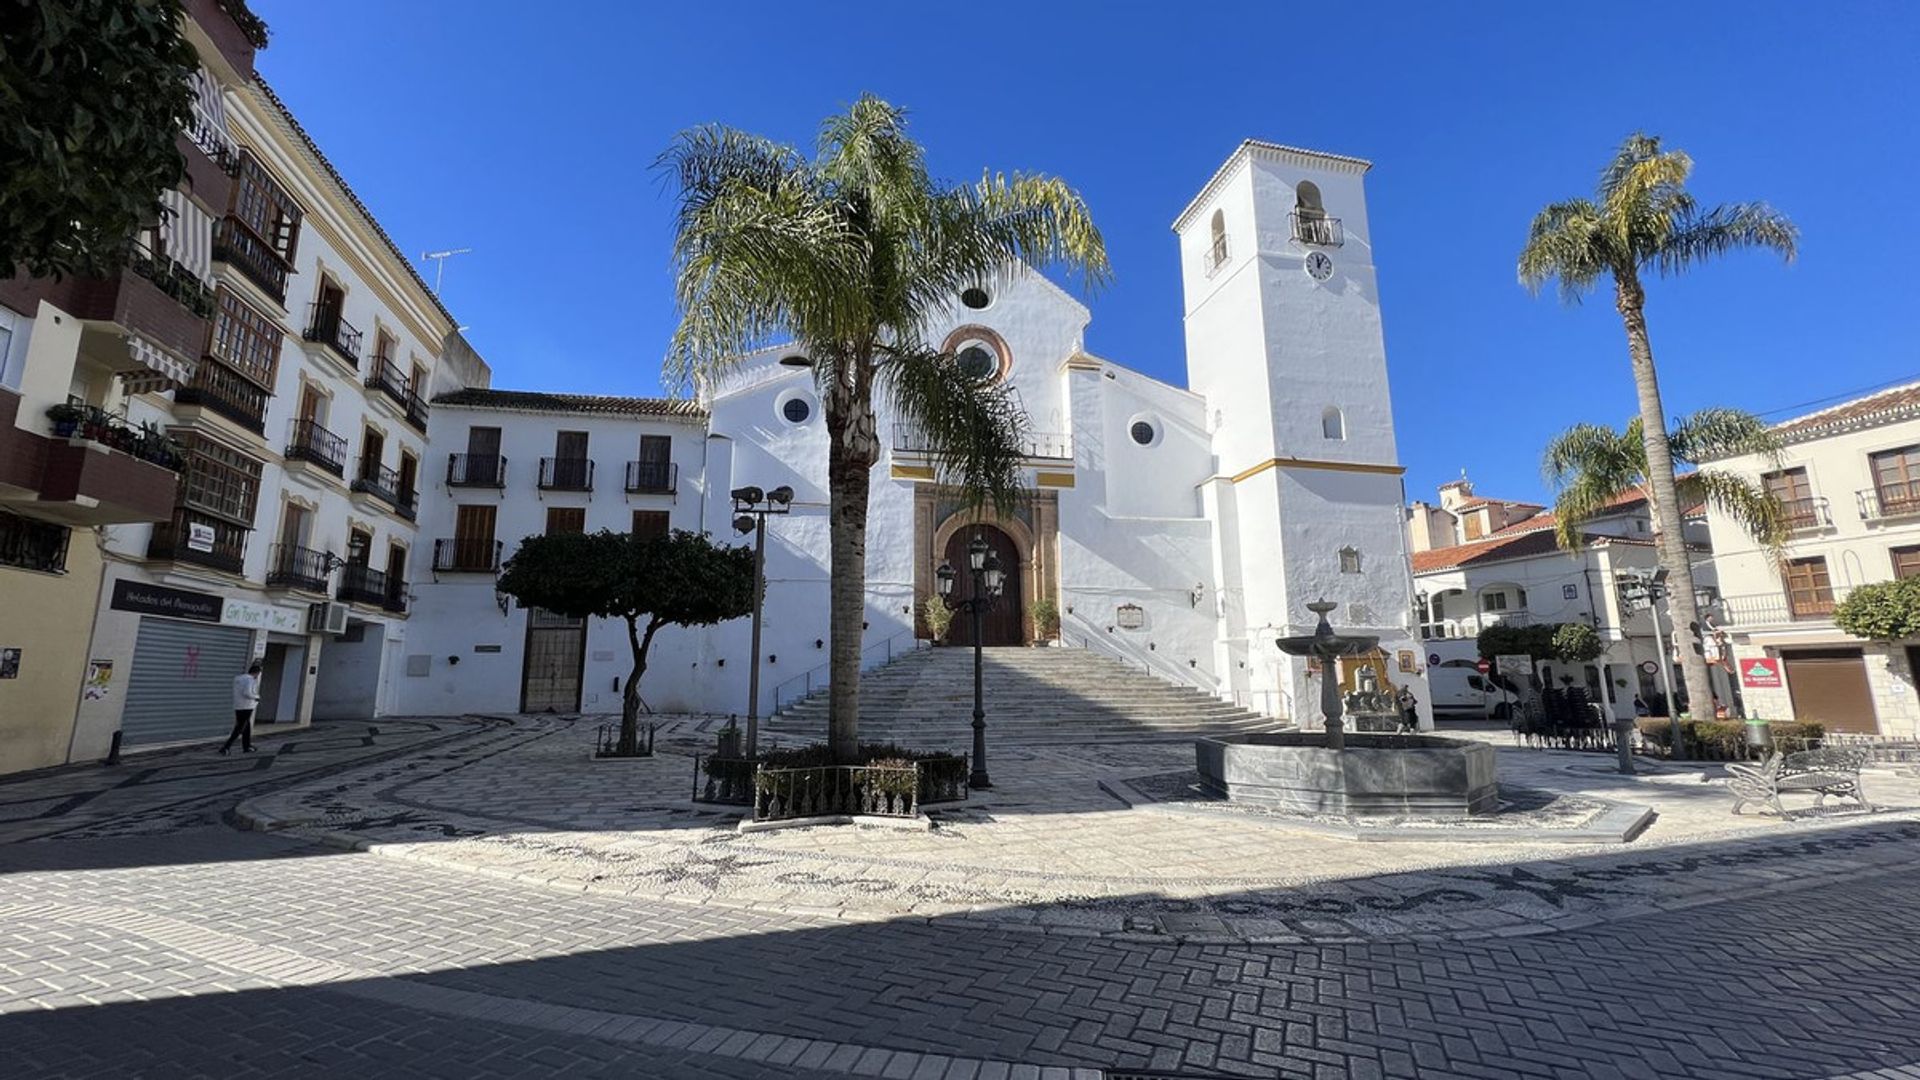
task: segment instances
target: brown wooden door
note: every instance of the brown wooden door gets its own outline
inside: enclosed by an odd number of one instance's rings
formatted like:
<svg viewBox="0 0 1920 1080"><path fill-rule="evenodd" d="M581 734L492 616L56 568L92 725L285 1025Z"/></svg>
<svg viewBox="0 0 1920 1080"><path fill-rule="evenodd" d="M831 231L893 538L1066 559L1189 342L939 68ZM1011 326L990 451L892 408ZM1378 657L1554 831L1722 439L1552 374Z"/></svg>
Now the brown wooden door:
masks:
<svg viewBox="0 0 1920 1080"><path fill-rule="evenodd" d="M579 707L583 671L586 621L562 616L537 608L529 608L523 668L522 712L577 712Z"/></svg>
<svg viewBox="0 0 1920 1080"><path fill-rule="evenodd" d="M482 485L498 483L501 479L499 458L501 446L501 429L497 427L483 427L475 426L469 428L465 481L470 484Z"/></svg>
<svg viewBox="0 0 1920 1080"><path fill-rule="evenodd" d="M461 569L493 569L494 551L494 535L497 507L488 503L457 506L454 542L454 567Z"/></svg>
<svg viewBox="0 0 1920 1080"><path fill-rule="evenodd" d="M1796 720L1821 722L1828 731L1872 734L1878 731L1877 718L1863 655L1859 649L1834 649L1782 653L1783 666Z"/></svg>
<svg viewBox="0 0 1920 1080"><path fill-rule="evenodd" d="M957 603L972 596L974 585L967 549L976 534L985 538L991 551L997 556L1005 576L1002 595L992 609L980 615L980 643L984 646L1026 645L1023 604L1020 586L1021 559L1016 546L1006 533L991 526L962 528L949 541L943 558L956 572L952 599ZM971 646L974 642L971 614L961 611L956 613L947 639L950 644Z"/></svg>

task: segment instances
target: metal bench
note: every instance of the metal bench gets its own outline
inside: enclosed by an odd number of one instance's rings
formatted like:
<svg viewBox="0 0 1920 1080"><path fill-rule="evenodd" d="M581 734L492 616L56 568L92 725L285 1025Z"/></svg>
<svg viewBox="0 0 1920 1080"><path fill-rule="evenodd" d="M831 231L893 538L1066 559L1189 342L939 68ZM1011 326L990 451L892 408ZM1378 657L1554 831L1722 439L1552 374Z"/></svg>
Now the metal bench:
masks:
<svg viewBox="0 0 1920 1080"><path fill-rule="evenodd" d="M1839 748L1820 748L1783 755L1776 752L1760 765L1737 763L1727 765L1730 789L1735 796L1733 811L1737 815L1748 802L1762 803L1783 819L1789 816L1780 801L1781 794L1804 792L1815 794L1815 809L1823 809L1825 797L1832 796L1852 797L1864 810L1874 809L1863 793L1860 774L1869 759L1865 751Z"/></svg>

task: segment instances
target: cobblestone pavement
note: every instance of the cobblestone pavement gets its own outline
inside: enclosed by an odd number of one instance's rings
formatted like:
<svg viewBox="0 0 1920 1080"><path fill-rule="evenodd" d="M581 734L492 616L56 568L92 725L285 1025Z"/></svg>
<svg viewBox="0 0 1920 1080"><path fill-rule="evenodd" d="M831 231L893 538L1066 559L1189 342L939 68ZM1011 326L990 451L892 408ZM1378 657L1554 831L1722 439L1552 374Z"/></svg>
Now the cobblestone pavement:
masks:
<svg viewBox="0 0 1920 1080"><path fill-rule="evenodd" d="M27 1078L82 1076L505 1076L1090 1078L1118 1068L1261 1077L1830 1077L1904 1068L1920 1059L1919 871L1904 821L1767 829L1752 837L1658 848L1667 870L1723 889L1715 906L1640 914L1610 905L1582 929L1466 940L1192 941L1030 932L948 916L870 921L540 885L317 844L298 836L238 832L181 818L140 835L49 839L0 846L0 1076ZM412 762L423 777L486 752L510 759L511 731L492 726L321 780L336 786ZM1561 892L1609 883L1566 873L1600 861L1561 857L1503 864L1508 882L1553 882ZM1782 875L1762 884L1734 854L1766 844L1804 846L1761 864ZM1803 861L1826 869L1819 877L1779 869Z"/></svg>
<svg viewBox="0 0 1920 1080"><path fill-rule="evenodd" d="M239 816L255 825L402 858L577 889L846 919L921 918L1052 932L1201 940L1299 941L1503 935L1569 928L1627 914L1714 902L1731 890L1748 893L1899 863L1920 866L1920 782L1888 773L1871 776L1868 791L1884 810L1870 815L1840 804L1788 823L1755 814L1733 816L1724 784L1707 782L1709 770L1669 768L1637 778L1621 778L1593 754L1503 751L1502 781L1566 801L1651 807L1656 822L1632 844L1566 844L1490 836L1494 829L1460 829L1456 840L1370 844L1242 816L1131 809L1109 792L1133 790L1124 780L1191 767L1191 748L1178 743L1016 748L995 755L996 788L983 799L932 811L936 829L912 831L819 827L741 835L733 809L692 803L692 758L681 752L699 733L676 728L654 760L588 764L591 730L568 720L541 718L488 728L421 762L403 758L289 788L243 803Z"/></svg>

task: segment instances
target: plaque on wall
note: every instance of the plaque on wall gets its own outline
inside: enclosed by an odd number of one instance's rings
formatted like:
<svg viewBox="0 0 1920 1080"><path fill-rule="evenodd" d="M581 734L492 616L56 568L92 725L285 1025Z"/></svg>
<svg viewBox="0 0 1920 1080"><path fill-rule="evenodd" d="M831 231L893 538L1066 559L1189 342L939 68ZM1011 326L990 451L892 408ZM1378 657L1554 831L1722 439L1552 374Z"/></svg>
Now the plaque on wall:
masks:
<svg viewBox="0 0 1920 1080"><path fill-rule="evenodd" d="M1143 628L1145 621L1145 611L1141 606L1129 603L1120 606L1115 610L1116 625L1123 629L1133 630Z"/></svg>

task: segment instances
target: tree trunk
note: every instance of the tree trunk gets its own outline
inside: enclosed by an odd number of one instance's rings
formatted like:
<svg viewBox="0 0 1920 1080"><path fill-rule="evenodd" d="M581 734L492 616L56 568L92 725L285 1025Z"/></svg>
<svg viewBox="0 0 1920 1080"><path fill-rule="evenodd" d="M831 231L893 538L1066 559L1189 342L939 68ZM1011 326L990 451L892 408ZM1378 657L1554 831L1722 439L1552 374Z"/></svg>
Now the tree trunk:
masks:
<svg viewBox="0 0 1920 1080"><path fill-rule="evenodd" d="M651 620L642 636L634 617L626 618L632 661L632 666L623 693L623 707L620 736L616 756L638 756L641 752L639 741L639 713L640 699L638 687L646 669L646 658L655 633L662 623L659 619Z"/></svg>
<svg viewBox="0 0 1920 1080"><path fill-rule="evenodd" d="M858 764L858 696L865 621L866 548L871 468L877 458L876 424L866 383L857 381L855 385L838 384L827 390L824 413L829 433L830 621L828 743L835 763Z"/></svg>
<svg viewBox="0 0 1920 1080"><path fill-rule="evenodd" d="M1644 291L1635 273L1616 272L1616 303L1626 328L1642 424L1647 469L1660 563L1668 570L1668 608L1673 624L1672 642L1680 657L1685 690L1692 714L1712 717L1714 699L1707 663L1697 647L1700 637L1694 578L1682 526L1682 508L1677 497L1673 462L1667 439L1667 427L1644 316ZM1678 703L1668 702L1670 716Z"/></svg>

